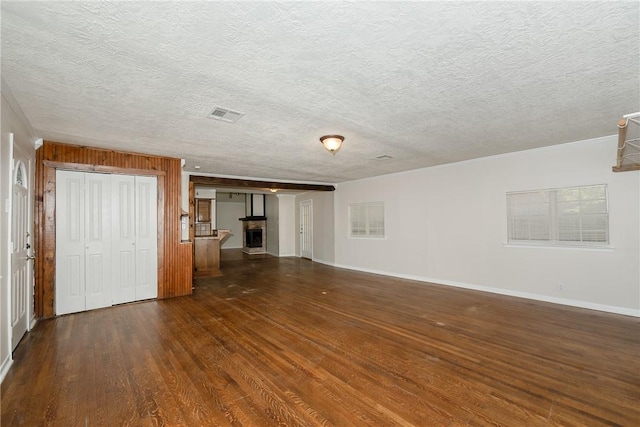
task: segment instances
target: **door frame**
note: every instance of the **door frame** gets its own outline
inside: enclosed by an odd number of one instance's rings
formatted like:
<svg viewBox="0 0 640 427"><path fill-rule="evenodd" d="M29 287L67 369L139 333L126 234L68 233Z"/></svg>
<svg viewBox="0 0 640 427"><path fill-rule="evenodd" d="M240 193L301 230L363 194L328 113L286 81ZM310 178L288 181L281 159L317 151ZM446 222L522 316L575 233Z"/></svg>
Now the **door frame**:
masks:
<svg viewBox="0 0 640 427"><path fill-rule="evenodd" d="M306 200L300 201L299 208L299 226L300 228L299 233L300 257L308 259L313 260L313 199ZM309 235L310 247L309 257L305 256L303 252L304 231L306 231L308 235ZM308 226L305 230L303 227L303 206L308 206L309 210L309 222Z"/></svg>

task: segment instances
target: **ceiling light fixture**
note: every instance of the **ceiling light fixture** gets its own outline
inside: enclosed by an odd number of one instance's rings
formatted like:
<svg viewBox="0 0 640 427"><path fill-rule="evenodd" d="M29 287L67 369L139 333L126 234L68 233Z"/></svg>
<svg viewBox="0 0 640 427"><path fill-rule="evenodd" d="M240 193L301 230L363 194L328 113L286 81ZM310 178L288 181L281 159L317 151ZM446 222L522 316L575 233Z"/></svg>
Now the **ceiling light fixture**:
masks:
<svg viewBox="0 0 640 427"><path fill-rule="evenodd" d="M273 193L276 193L278 190L279 189L271 188L268 190Z"/></svg>
<svg viewBox="0 0 640 427"><path fill-rule="evenodd" d="M320 140L325 149L326 149L333 154L340 149L343 141L344 141L344 137L340 135L325 135L320 138Z"/></svg>

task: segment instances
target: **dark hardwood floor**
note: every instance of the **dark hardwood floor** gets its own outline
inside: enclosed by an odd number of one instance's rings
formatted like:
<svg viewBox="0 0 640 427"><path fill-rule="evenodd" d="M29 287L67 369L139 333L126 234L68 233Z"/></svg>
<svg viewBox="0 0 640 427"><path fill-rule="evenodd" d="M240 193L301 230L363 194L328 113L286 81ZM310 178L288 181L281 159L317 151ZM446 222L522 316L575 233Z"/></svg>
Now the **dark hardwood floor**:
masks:
<svg viewBox="0 0 640 427"><path fill-rule="evenodd" d="M248 257L229 252L222 258L224 277L198 280L193 296L125 305L41 321L25 338L14 354L15 361L1 388L1 426L117 426L301 425L372 426L406 425L429 426L494 425L513 426L566 425L640 425L640 319L349 271L294 258Z"/></svg>

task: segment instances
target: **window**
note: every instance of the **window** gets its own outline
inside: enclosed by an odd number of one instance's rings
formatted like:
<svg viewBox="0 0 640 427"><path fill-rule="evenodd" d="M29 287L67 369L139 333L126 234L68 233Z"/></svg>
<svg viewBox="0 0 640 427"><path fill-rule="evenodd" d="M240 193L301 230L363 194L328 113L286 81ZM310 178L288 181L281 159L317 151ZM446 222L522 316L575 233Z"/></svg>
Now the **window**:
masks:
<svg viewBox="0 0 640 427"><path fill-rule="evenodd" d="M375 202L373 203L361 203L349 205L349 237L358 237L381 238L385 238L384 221L384 202Z"/></svg>
<svg viewBox="0 0 640 427"><path fill-rule="evenodd" d="M17 163L17 168L15 178L15 184L25 188L27 187L26 182L26 172L24 163L20 162Z"/></svg>
<svg viewBox="0 0 640 427"><path fill-rule="evenodd" d="M608 209L606 185L586 186L557 189L507 193L508 225L508 236L509 242L523 242L542 243L562 245L581 245L608 244L609 240L608 223Z"/></svg>

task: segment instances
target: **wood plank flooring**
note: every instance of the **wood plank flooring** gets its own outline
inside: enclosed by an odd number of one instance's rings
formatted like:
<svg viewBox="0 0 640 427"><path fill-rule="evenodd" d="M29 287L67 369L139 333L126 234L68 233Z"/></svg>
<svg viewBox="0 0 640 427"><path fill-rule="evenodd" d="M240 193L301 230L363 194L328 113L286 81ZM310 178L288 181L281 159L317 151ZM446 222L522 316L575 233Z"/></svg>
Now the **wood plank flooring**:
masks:
<svg viewBox="0 0 640 427"><path fill-rule="evenodd" d="M1 426L198 426L233 425L243 426L390 425L442 426L487 425L518 426L559 425L567 426L640 425L640 319L343 270L295 258L228 256L222 262L224 277L198 280L193 296L124 305L42 321L27 335L14 354L15 361L1 388Z"/></svg>

